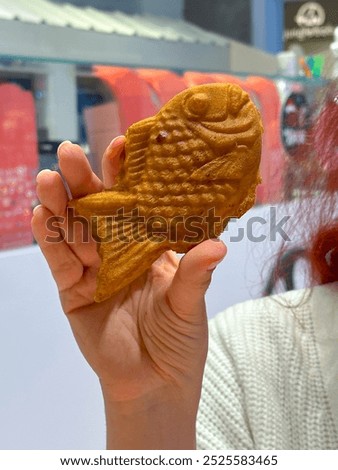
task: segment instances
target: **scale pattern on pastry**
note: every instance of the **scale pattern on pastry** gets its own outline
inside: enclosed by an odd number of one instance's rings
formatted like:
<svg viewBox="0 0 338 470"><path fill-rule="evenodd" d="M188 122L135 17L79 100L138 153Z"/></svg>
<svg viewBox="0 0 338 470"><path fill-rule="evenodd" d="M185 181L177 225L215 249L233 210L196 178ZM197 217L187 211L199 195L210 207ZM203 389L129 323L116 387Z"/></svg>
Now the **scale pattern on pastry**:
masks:
<svg viewBox="0 0 338 470"><path fill-rule="evenodd" d="M99 270L95 301L100 302L112 296L144 273L161 254L170 249L182 253L186 252L194 245L206 239L219 236L226 226L230 218L239 218L254 204L256 187L260 182L259 169L263 128L258 110L250 99L248 94L237 85L226 83L214 83L192 87L182 92L172 99L154 116L133 124L126 132L125 159L114 186L110 189L71 201L69 205L78 213L91 220L93 236L99 241L99 252L102 262Z"/></svg>

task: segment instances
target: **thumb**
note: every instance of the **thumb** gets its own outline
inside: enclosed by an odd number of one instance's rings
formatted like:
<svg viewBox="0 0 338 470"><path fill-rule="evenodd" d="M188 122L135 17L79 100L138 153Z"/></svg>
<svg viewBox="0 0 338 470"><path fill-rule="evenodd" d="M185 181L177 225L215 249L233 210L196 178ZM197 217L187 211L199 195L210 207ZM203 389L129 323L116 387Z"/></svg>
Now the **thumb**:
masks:
<svg viewBox="0 0 338 470"><path fill-rule="evenodd" d="M217 239L205 241L190 250L181 260L172 282L167 291L167 299L173 311L181 317L204 314L205 310L205 302L204 297L211 281L213 271L226 255L227 249L223 242Z"/></svg>

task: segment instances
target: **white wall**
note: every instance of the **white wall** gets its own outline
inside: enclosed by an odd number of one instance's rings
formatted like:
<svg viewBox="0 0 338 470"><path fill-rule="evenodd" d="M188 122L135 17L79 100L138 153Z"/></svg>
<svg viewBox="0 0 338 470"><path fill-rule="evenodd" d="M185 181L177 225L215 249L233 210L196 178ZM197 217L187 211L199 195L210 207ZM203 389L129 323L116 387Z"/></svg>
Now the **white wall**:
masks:
<svg viewBox="0 0 338 470"><path fill-rule="evenodd" d="M0 328L0 449L99 449L105 446L103 407L98 384L96 378L78 350L59 304L57 292L47 266L37 246L28 248L0 253L0 287L1 299Z"/></svg>

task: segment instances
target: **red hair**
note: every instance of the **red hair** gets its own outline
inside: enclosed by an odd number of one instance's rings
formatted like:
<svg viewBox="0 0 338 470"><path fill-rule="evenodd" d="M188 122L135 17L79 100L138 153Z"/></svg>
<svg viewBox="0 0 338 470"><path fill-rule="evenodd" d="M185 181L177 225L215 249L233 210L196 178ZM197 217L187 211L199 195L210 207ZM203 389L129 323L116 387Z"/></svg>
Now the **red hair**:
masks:
<svg viewBox="0 0 338 470"><path fill-rule="evenodd" d="M285 195L287 199L293 193L295 180L298 185L299 198L294 200L297 210L297 214L293 220L292 226L295 232L301 227L306 230L302 234L302 243L295 249L289 250L285 243L281 247L274 275L276 279L285 277L285 263L286 255L294 251L298 258L302 257L308 260L310 268L310 285L331 283L338 281L338 78L329 84L323 91L323 95L314 108L311 126L311 131L308 135L307 149L303 159L291 162L290 172L297 175L296 179L285 177Z"/></svg>
<svg viewBox="0 0 338 470"><path fill-rule="evenodd" d="M309 259L312 270L313 279L320 284L330 283L338 280L338 222L331 225L321 227L319 231L314 236L311 243L309 251Z"/></svg>
<svg viewBox="0 0 338 470"><path fill-rule="evenodd" d="M319 162L325 174L325 185L324 189L329 192L333 192L338 191L338 78L328 86L325 96L319 108L319 113L315 121L310 142L314 149Z"/></svg>
<svg viewBox="0 0 338 470"><path fill-rule="evenodd" d="M321 223L310 237L308 249L308 254L312 273L313 281L322 284L338 281L338 219L336 218L338 214L333 214L337 210L338 192L338 79L329 84L325 92L325 96L319 109L319 113L314 124L312 136L310 144L312 144L322 172L321 194L319 196L321 208Z"/></svg>

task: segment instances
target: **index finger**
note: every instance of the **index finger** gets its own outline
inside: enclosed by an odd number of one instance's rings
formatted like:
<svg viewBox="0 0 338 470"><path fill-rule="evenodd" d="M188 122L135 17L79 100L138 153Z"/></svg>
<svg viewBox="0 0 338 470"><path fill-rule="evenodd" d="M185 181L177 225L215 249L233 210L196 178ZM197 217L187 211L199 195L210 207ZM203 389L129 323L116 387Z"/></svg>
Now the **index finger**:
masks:
<svg viewBox="0 0 338 470"><path fill-rule="evenodd" d="M89 162L85 154L79 145L66 141L59 146L58 151L59 164L62 174L62 175L66 182L73 198L77 198L92 193L103 191L103 183L92 170Z"/></svg>

